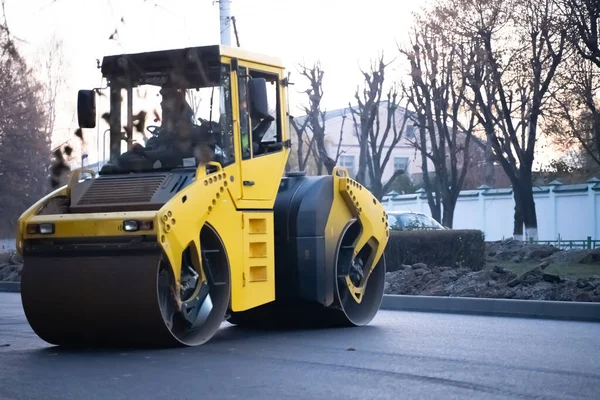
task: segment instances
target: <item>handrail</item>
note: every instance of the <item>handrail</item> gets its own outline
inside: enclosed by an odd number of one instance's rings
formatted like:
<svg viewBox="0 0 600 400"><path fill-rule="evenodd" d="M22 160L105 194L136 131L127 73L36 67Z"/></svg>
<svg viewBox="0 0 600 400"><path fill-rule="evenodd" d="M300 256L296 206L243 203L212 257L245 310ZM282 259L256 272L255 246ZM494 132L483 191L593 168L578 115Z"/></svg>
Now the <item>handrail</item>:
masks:
<svg viewBox="0 0 600 400"><path fill-rule="evenodd" d="M79 181L79 178L82 173L89 173L92 177L92 179L94 179L96 175L95 171L94 171L90 169L82 168L78 168L80 169L73 170L71 173L67 186L67 190L70 191L75 184Z"/></svg>
<svg viewBox="0 0 600 400"><path fill-rule="evenodd" d="M198 179L202 177L207 175L206 170L207 166L212 166L217 168L217 172L222 172L223 168L221 164L217 162L213 161L208 162L203 164L199 164L197 168L196 169L196 179Z"/></svg>
<svg viewBox="0 0 600 400"><path fill-rule="evenodd" d="M332 171L332 175L335 175L343 178L348 177L349 177L349 174L346 168L345 167L335 166Z"/></svg>

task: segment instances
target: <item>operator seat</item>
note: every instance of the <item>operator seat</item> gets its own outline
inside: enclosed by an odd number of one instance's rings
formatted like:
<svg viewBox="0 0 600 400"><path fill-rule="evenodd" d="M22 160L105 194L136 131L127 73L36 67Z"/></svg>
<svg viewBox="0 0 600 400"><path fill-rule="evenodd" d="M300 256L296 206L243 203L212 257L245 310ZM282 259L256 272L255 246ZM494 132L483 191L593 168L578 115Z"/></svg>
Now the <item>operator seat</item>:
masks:
<svg viewBox="0 0 600 400"><path fill-rule="evenodd" d="M261 144L263 138L266 133L269 129L271 125L275 118L269 115L268 117L261 120L257 122L256 127L253 128L252 133L252 138L253 154L255 155L264 153L265 146ZM252 120L252 126L254 126L256 120Z"/></svg>

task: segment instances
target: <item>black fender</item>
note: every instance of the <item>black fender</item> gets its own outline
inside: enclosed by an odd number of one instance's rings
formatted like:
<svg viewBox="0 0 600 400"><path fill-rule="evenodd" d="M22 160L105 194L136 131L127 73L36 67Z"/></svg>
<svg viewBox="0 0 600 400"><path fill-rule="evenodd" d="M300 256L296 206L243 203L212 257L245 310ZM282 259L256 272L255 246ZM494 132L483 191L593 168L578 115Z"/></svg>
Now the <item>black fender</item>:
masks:
<svg viewBox="0 0 600 400"><path fill-rule="evenodd" d="M274 206L275 261L276 293L277 302L302 301L315 302L328 306L333 302L335 293L335 263L327 259L325 230L334 198L334 182L332 176L306 176L295 174L282 178Z"/></svg>

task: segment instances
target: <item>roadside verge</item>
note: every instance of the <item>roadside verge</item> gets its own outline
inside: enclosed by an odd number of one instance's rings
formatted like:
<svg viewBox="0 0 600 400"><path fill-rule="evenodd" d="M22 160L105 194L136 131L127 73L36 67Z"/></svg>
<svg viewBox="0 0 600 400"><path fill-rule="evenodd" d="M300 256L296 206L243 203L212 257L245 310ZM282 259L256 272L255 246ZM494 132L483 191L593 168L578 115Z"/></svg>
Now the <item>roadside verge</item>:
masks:
<svg viewBox="0 0 600 400"><path fill-rule="evenodd" d="M468 314L502 316L533 318L587 321L600 322L600 303L594 302L542 301L528 300L500 299L461 297L424 296L392 295L384 295L381 306L381 310L413 311L445 313Z"/></svg>

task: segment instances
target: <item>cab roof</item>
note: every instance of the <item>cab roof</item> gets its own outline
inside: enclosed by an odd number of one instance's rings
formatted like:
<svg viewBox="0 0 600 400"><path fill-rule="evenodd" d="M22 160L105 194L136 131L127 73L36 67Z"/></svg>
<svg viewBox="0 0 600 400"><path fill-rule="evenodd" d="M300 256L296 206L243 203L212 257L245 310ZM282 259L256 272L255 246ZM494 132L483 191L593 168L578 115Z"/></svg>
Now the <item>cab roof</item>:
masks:
<svg viewBox="0 0 600 400"><path fill-rule="evenodd" d="M224 56L280 68L284 68L283 64L279 58L269 56L223 45L209 45L174 49L161 50L137 53L128 53L105 56L102 61L101 72L107 78L123 76L128 72L133 75L158 74L170 72L175 68L182 68L186 70L198 70L199 64L204 70L218 69L220 65L220 57Z"/></svg>

